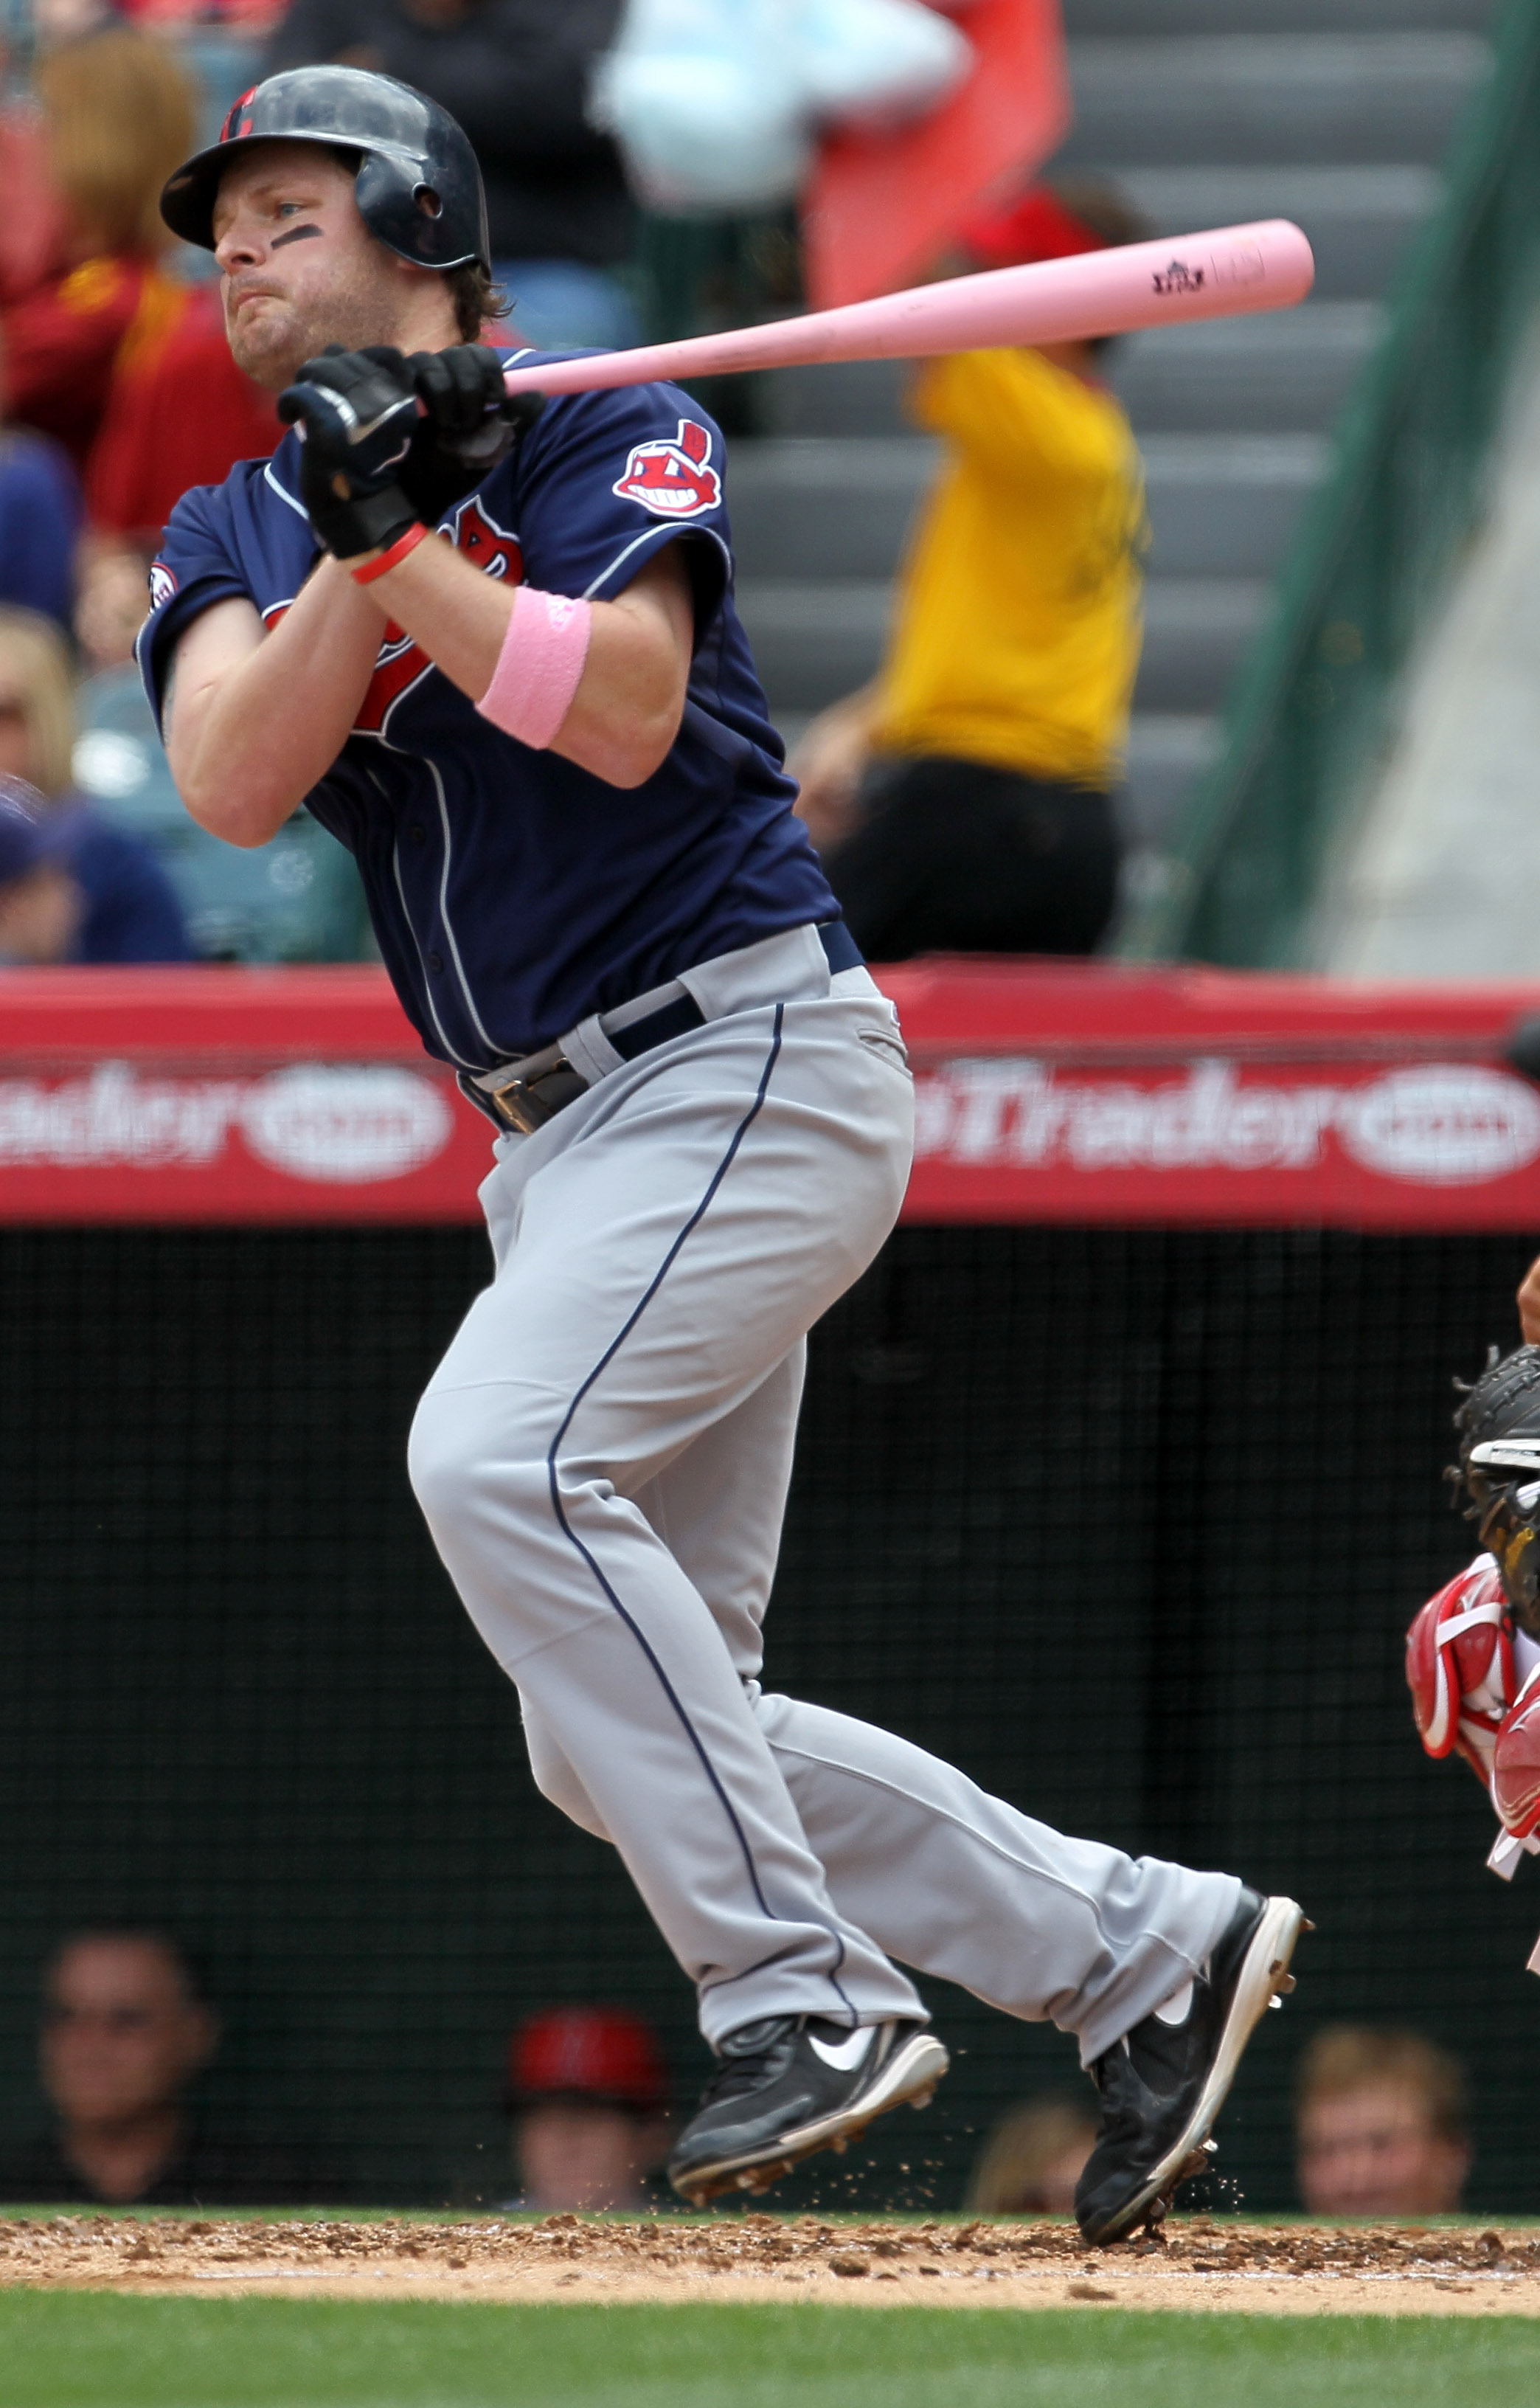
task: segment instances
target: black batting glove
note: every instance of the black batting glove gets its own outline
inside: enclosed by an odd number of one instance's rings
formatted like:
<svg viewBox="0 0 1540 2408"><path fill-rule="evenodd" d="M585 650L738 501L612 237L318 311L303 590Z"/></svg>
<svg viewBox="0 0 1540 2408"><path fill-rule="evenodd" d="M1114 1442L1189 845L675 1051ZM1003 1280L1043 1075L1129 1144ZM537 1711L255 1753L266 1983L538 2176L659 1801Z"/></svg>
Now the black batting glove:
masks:
<svg viewBox="0 0 1540 2408"><path fill-rule="evenodd" d="M426 524L433 525L477 487L507 457L544 406L539 394L507 395L498 354L486 345L462 344L438 351L419 351L401 363L424 409L400 483Z"/></svg>
<svg viewBox="0 0 1540 2408"><path fill-rule="evenodd" d="M421 515L405 490L401 476L420 423L420 411L412 379L397 351L351 351L332 344L303 365L295 382L278 396L279 419L303 426L300 491L318 539L339 559L347 560L391 544Z"/></svg>

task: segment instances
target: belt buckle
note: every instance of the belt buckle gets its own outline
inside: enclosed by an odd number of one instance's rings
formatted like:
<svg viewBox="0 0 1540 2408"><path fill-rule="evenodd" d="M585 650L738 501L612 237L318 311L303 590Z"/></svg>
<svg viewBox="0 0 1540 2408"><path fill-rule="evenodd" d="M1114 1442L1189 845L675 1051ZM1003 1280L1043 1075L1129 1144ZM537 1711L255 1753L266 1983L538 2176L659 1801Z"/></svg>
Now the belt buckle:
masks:
<svg viewBox="0 0 1540 2408"><path fill-rule="evenodd" d="M553 1108L545 1104L523 1080L516 1078L501 1088L491 1091L490 1098L497 1113L514 1133L532 1135L553 1116Z"/></svg>
<svg viewBox="0 0 1540 2408"><path fill-rule="evenodd" d="M524 1135L534 1135L584 1091L587 1082L560 1054L532 1081L517 1075L501 1087L485 1091L495 1111L511 1131ZM554 1087L554 1092L544 1096L538 1090Z"/></svg>

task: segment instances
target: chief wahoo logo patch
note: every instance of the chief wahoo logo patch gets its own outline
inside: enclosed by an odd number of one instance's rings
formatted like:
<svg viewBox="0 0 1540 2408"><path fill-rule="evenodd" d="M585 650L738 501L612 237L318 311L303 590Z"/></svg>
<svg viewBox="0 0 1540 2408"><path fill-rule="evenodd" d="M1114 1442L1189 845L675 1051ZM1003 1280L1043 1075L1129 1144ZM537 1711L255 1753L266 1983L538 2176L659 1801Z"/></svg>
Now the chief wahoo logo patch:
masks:
<svg viewBox="0 0 1540 2408"><path fill-rule="evenodd" d="M657 438L639 443L632 448L623 474L612 489L617 495L633 500L650 513L663 519L688 519L713 510L720 501L720 479L709 465L713 440L706 426L681 418L676 439Z"/></svg>

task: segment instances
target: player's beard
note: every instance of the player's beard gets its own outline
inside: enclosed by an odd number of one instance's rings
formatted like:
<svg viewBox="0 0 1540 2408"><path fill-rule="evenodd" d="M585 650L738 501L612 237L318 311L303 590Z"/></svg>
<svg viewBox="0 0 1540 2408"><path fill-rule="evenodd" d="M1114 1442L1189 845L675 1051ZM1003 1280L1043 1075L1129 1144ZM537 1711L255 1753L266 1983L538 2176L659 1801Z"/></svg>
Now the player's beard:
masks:
<svg viewBox="0 0 1540 2408"><path fill-rule="evenodd" d="M394 340L392 292L362 274L309 297L277 296L264 308L241 311L226 323L231 351L237 366L263 389L277 393L293 381L300 366L333 342L349 351ZM260 273L243 280L263 291ZM240 280L225 300L239 299Z"/></svg>

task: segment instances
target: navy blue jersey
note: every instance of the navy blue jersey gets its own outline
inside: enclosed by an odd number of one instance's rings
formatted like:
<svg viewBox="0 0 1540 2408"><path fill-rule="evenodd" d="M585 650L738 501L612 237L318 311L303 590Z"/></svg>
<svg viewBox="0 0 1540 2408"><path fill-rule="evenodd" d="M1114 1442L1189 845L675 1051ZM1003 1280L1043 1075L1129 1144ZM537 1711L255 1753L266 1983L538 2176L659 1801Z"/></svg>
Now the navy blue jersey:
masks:
<svg viewBox="0 0 1540 2408"><path fill-rule="evenodd" d="M686 394L669 385L553 398L518 449L439 529L487 574L566 595L614 597L663 544L687 541L696 603L696 644L681 730L663 767L639 788L620 790L548 751L530 750L493 726L408 638L390 628L351 736L307 806L357 857L384 963L428 1050L462 1069L483 1070L549 1043L591 1013L609 1010L707 958L839 911L791 803L795 795L734 608L720 430ZM272 626L292 602L319 557L298 494L298 438L291 432L270 463L240 463L222 485L192 490L175 510L151 574L152 610L139 639L139 663L156 712L177 638L199 612L227 595L246 595Z"/></svg>

